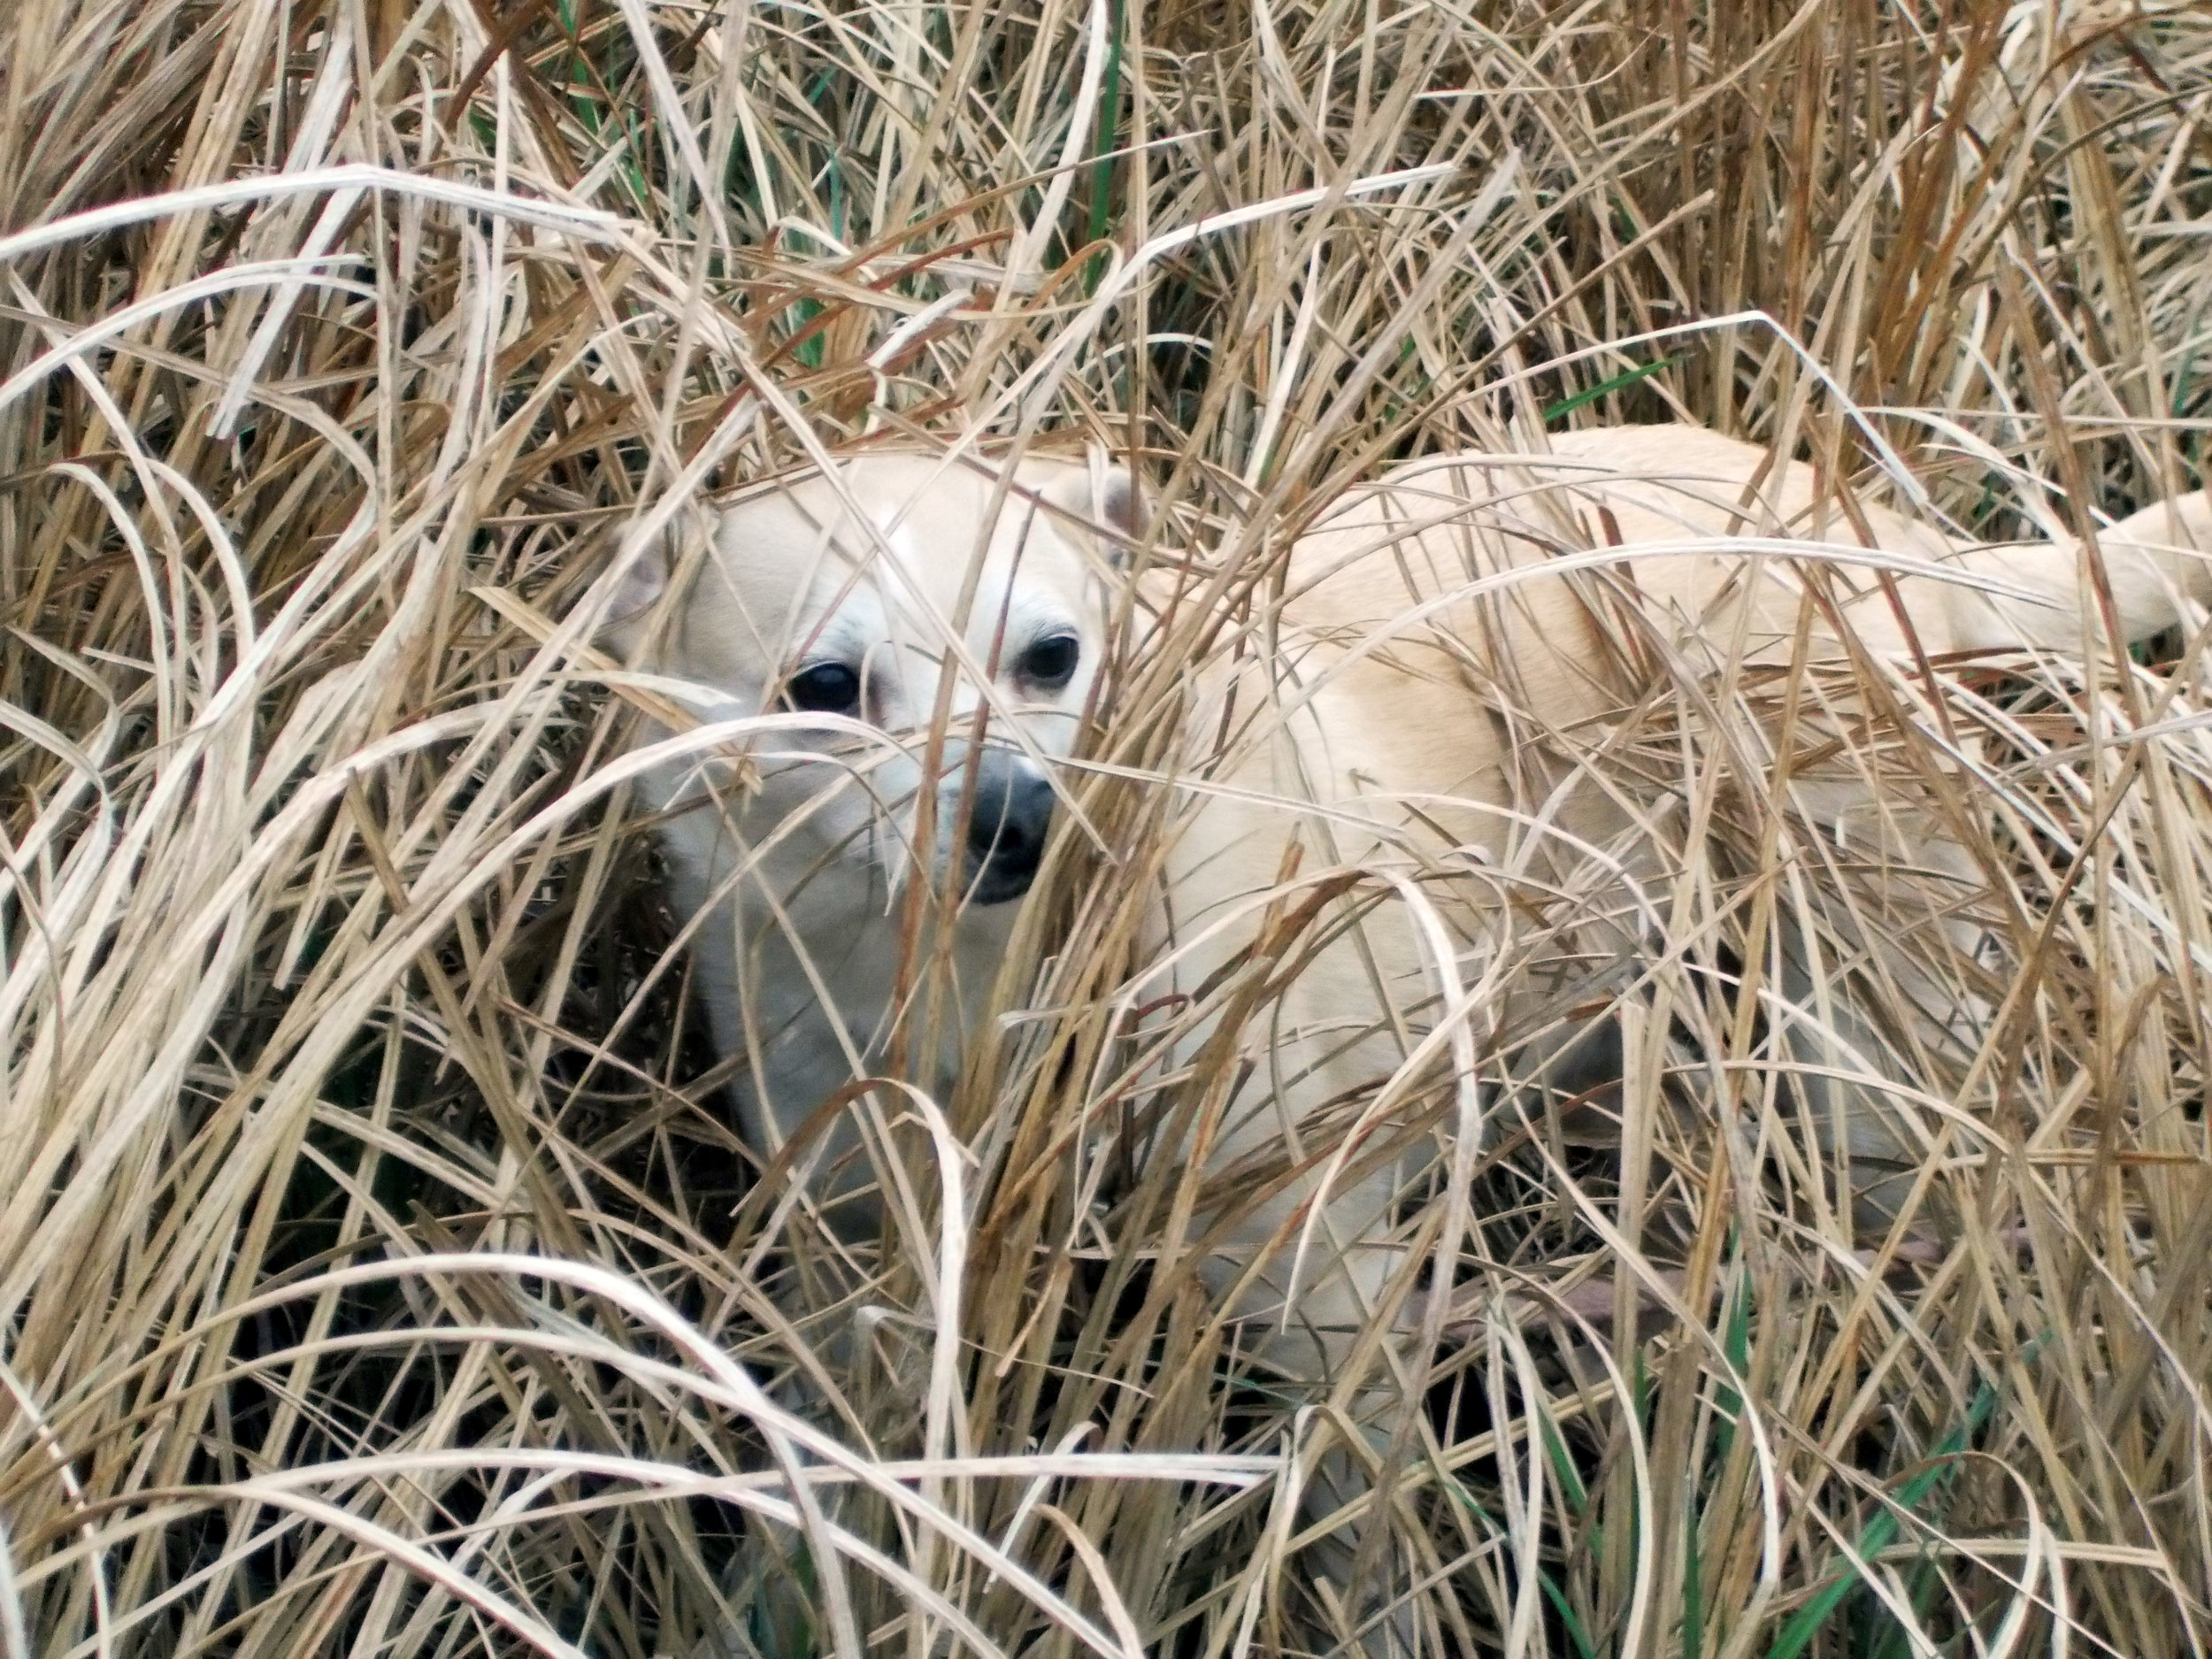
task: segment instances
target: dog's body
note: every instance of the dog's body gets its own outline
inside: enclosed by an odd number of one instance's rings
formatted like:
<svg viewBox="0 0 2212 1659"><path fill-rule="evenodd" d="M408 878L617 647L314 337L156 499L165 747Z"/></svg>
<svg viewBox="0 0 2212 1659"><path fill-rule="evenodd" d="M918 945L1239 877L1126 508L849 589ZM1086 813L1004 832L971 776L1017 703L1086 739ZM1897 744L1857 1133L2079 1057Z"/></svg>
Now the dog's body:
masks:
<svg viewBox="0 0 2212 1659"><path fill-rule="evenodd" d="M1509 989L1484 985L1506 928L1555 929L1552 1007L1620 988L1659 926L1651 835L1690 780L1655 776L1642 795L1625 794L1632 767L1581 765L1661 677L1688 686L1770 677L1778 710L1794 663L1824 687L1799 692L1789 794L1799 812L1863 866L1909 872L1881 939L1857 941L1922 1014L1907 1041L1970 1054L1978 1011L1922 974L1915 930L1964 928L1926 889L1969 899L1974 865L1914 798L1875 798L1863 772L1817 753L1867 714L1850 671L1883 664L1897 703L1910 709L1917 674L1959 654L2044 648L2073 656L2107 635L2085 562L2070 544L1969 548L1878 503L1855 504L1856 527L1805 465L1697 427L1657 426L1561 435L1548 457L1443 458L1409 465L1344 503L1294 549L1267 657L1217 681L1194 730L1238 732L1179 827L1166 873L1181 988L1219 983L1271 913L1279 918L1328 870L1359 870L1363 887L1335 908L1352 922L1293 978L1245 1043L1254 1082L1209 1134L1212 1164L1302 1163L1308 1172L1242 1221L1203 1271L1266 1336L1258 1345L1292 1377L1330 1376L1405 1262L1389 1240L1402 1170L1350 1177L1362 1141L1388 1139L1455 1109L1442 1010L1453 1002L1472 1041L1499 1043L1533 994L1526 970ZM1847 1002L1809 1008L1809 944L1778 924L1775 1025L1848 1192L1833 1195L1863 1225L1886 1224L1927 1147L1924 1133L1893 1115L1912 1052ZM2122 643L2158 633L2212 588L2212 507L2202 492L2139 513L2098 537ZM1372 904L1379 879L1397 880L1403 897Z"/></svg>
<svg viewBox="0 0 2212 1659"><path fill-rule="evenodd" d="M1669 669L1677 683L1804 664L1886 664L1908 707L1911 674L1955 653L2036 646L2072 652L2104 633L2083 559L2070 545L1964 549L1923 524L1870 504L1848 521L1806 466L1694 427L1651 426L1560 437L1548 457L1445 459L1409 465L1346 501L1294 548L1266 650L1201 683L1192 748L1237 733L1228 759L1198 757L1169 856L1155 973L1141 995L1223 984L1254 939L1321 870L1359 870L1366 886L1333 902L1346 919L1244 1041L1253 1080L1202 1129L1209 1168L1271 1156L1303 1166L1271 1202L1225 1231L1204 1274L1232 1312L1276 1333L1262 1346L1293 1379L1327 1380L1403 1262L1390 1243L1395 1173L1344 1177L1300 1137L1327 1112L1339 1145L1415 1118L1407 1102L1451 1073L1452 1032L1497 1031L1502 1011L1480 1006L1496 933L1536 902L1574 913L1562 964L1632 960L1648 927L1626 827L1664 809L1665 778L1638 797L1580 766L1562 733L1594 742ZM864 695L826 728L789 715L790 742L754 740L760 780L716 811L695 760L669 761L651 780L678 908L699 918L695 975L758 1149L769 1153L878 1060L932 941L952 964L953 995L972 1001L997 972L1042 827L1041 765L1070 750L1100 652L1110 543L1135 521L1126 479L1060 464L1025 463L1010 494L972 470L932 459L877 457L850 463L842 485L761 494L724 514L705 575L649 665L713 688L716 713L769 712L819 664L843 663ZM2113 618L2127 639L2154 633L2208 591L2212 512L2201 493L2137 515L2100 537ZM1863 776L1810 761L1789 778L1800 814L1833 834L1965 881L1972 872L1921 810L1871 798ZM1911 1165L1919 1148L1879 1114L1879 1091L1838 1087L1827 1101L1842 1167ZM1882 1037L1833 1007L1790 1040L1811 1071L1882 1071ZM1054 685L1014 672L1044 640L1074 640L1078 662ZM1851 699L1808 713L1799 748L1861 711ZM1924 1037L1944 1041L1972 1011L1930 1007ZM1804 945L1779 949L1782 1002L1803 979ZM935 807L926 857L911 855L917 802ZM992 834L1011 826L1027 849L1006 869ZM873 804L853 756L876 756Z"/></svg>

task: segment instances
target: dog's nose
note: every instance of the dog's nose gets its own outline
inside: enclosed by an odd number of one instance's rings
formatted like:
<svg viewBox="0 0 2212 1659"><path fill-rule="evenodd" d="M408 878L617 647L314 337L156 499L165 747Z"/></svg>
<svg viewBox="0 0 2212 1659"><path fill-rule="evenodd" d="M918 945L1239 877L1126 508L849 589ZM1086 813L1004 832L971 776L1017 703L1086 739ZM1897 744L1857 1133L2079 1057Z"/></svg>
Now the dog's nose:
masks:
<svg viewBox="0 0 2212 1659"><path fill-rule="evenodd" d="M969 817L966 869L969 899L979 904L994 904L1018 898L1029 889L1040 864L1055 801L1049 780L1018 756L999 750L987 750L978 764Z"/></svg>

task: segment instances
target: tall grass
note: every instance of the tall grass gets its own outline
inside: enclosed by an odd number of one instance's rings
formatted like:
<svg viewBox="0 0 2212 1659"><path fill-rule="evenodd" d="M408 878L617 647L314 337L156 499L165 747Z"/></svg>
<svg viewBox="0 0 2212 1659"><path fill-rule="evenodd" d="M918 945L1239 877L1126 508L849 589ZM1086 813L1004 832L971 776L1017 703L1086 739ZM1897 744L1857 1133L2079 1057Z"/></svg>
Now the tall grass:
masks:
<svg viewBox="0 0 2212 1659"><path fill-rule="evenodd" d="M1230 1064L1162 1076L1178 1018L1133 992L1188 668L1262 615L1282 547L1342 487L1395 457L1672 411L1787 447L1979 538L2085 526L2188 481L2212 408L2212 17L2191 6L1094 4L688 7L631 0L19 0L0 17L0 1652L165 1654L1317 1651L1358 1615L1306 1571L1293 1478L1327 1413L1254 1373L1186 1265L1192 1241L1271 1172L1179 1173L1143 1151ZM2212 1177L2204 1135L2208 749L2196 640L2169 665L1928 678L1914 718L1836 761L1938 795L1963 788L1930 745L1979 733L1978 953L1926 965L1999 1011L1971 1064L1929 1069L1923 1224L1868 1247L1830 1210L1757 1025L1725 988L1777 903L1817 918L1855 889L1767 789L1735 705L1664 699L1606 764L1666 766L1708 810L1710 836L1674 849L1670 939L1632 997L1619 1145L1570 1147L1497 1076L1468 1226L1405 1386L1419 1394L1360 1558L1444 1653L2200 1653L2212 1643ZM1135 456L1155 484L1149 559L1185 596L1125 650L1079 800L984 1054L934 1111L879 1099L908 1179L881 1253L837 1252L733 1137L627 801L621 737L643 688L593 650L590 585L608 553L720 488L845 445L1074 430ZM1448 1190L1408 1195L1407 1236L1442 1225Z"/></svg>

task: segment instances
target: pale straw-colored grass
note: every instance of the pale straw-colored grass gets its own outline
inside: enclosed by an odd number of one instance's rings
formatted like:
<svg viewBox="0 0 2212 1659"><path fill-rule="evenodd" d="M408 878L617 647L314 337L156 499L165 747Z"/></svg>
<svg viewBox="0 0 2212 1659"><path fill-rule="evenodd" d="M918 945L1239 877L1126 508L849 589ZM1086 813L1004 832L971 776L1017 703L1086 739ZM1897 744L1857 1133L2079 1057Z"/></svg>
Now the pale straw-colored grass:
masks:
<svg viewBox="0 0 2212 1659"><path fill-rule="evenodd" d="M1253 1376L1188 1267L1194 1240L1282 1171L1189 1171L1143 1155L1234 1057L1163 1074L1179 1018L1132 992L1189 667L1263 623L1282 548L1347 483L1424 448L1532 448L1553 426L1680 412L1793 449L1980 539L2075 527L2189 482L2212 402L2212 17L2186 5L1287 6L861 4L729 9L630 0L16 0L0 17L0 1654L558 1654L1317 1651L1354 1616L1302 1572L1289 1479L1321 1405ZM1985 886L1961 899L1986 945L1891 916L1932 975L1997 1010L1966 1056L1926 1055L1915 1109L1932 1137L1913 1225L1867 1240L1839 1217L1741 977L1783 913L1831 941L1864 936L1865 874L1789 817L1768 733L1836 687L1685 674L1620 730L1571 734L1593 768L1660 769L1703 833L1663 822L1662 943L1616 994L1627 1038L1617 1145L1569 1146L1490 1036L1472 1185L1408 1192L1406 1236L1455 1244L1405 1386L1417 1391L1363 1567L1412 1597L1436 1652L1546 1654L2200 1653L2212 1644L2212 1183L2203 1124L2211 766L2196 640L2170 665L1870 676L1874 720L1817 762L1950 801ZM1076 431L1139 457L1157 503L1145 557L1183 597L1131 638L1087 765L1067 779L1094 833L1064 837L982 1055L956 1091L876 1096L902 1182L881 1254L837 1249L735 1142L627 810L622 733L641 690L592 651L588 585L605 557L731 484L853 442ZM1226 995L1263 1033L1270 975L1306 949L1292 910ZM1532 908L1512 944L1532 972L1557 920ZM1832 960L1876 1018L1895 990Z"/></svg>

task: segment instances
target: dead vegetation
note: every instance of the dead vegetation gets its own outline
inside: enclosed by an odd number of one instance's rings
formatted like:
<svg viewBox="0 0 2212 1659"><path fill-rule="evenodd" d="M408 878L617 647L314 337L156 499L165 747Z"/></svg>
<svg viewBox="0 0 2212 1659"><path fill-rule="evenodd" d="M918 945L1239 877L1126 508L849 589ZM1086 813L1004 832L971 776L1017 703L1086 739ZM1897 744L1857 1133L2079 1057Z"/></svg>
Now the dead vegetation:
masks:
<svg viewBox="0 0 2212 1659"><path fill-rule="evenodd" d="M0 22L0 1653L62 1655L820 1652L1305 1653L1342 1640L1344 1611L1302 1574L1289 1490L1328 1410L1253 1376L1187 1267L1205 1219L1271 1176L1243 1170L1194 1197L1143 1147L1224 1073L1159 1069L1173 1020L1130 989L1188 665L1249 625L1287 539L1347 482L1425 448L1532 448L1547 428L1678 412L1810 456L1851 492L1887 493L1980 540L2085 526L2193 480L2212 402L2212 17L2186 4L1244 5L697 6L620 0L17 0ZM1982 875L1973 953L1924 927L1929 972L1999 1010L1964 1065L1930 1058L1917 1221L1870 1244L1837 1215L1740 981L1782 905L1819 933L1858 901L1848 852L1807 841L1745 716L1776 684L1663 699L1590 764L1666 767L1710 831L1671 847L1664 947L1619 994L1629 1041L1617 1147L1569 1146L1493 1041L1480 1070L1495 1119L1468 1185L1408 1194L1408 1236L1453 1243L1406 1387L1419 1397L1363 1563L1413 1598L1437 1652L1563 1655L2198 1654L2212 1644L2212 1187L2203 1113L2212 836L2200 637L2161 666L2029 663L1886 684L1906 717L1823 759L1959 798ZM880 1256L840 1254L753 1174L726 1123L626 806L622 721L578 603L606 550L721 487L849 443L1076 430L1140 457L1160 505L1149 553L1186 595L1124 664L1078 793L1097 835L1063 841L995 1050L934 1112L879 1096L907 1187ZM1299 960L1293 916L1236 990L1263 1031L1268 974ZM817 1546L780 1557L761 1543L760 1516L798 1518ZM796 1369L834 1409L795 1409Z"/></svg>

